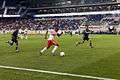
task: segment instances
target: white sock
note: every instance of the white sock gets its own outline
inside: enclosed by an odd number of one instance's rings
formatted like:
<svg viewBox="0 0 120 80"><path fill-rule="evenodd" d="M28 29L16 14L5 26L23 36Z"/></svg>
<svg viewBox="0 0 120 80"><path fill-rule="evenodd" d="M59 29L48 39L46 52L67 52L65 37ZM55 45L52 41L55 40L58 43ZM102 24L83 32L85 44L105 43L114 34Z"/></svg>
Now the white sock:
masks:
<svg viewBox="0 0 120 80"><path fill-rule="evenodd" d="M54 46L53 51L52 49L52 53L53 55L56 50L57 50L58 46Z"/></svg>
<svg viewBox="0 0 120 80"><path fill-rule="evenodd" d="M41 49L41 53L43 53L46 49L47 51L47 47L45 47L45 49L44 47L42 51Z"/></svg>

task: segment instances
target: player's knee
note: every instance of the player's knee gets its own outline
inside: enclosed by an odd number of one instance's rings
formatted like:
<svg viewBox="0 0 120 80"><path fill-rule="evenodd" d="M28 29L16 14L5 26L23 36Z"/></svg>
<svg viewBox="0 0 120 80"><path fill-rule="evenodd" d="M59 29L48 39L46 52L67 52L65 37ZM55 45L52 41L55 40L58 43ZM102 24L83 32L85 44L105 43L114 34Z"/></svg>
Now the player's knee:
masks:
<svg viewBox="0 0 120 80"><path fill-rule="evenodd" d="M56 44L54 45L59 47L59 44Z"/></svg>
<svg viewBox="0 0 120 80"><path fill-rule="evenodd" d="M18 45L18 41L15 41L16 45Z"/></svg>
<svg viewBox="0 0 120 80"><path fill-rule="evenodd" d="M46 48L49 49L51 47L49 46Z"/></svg>

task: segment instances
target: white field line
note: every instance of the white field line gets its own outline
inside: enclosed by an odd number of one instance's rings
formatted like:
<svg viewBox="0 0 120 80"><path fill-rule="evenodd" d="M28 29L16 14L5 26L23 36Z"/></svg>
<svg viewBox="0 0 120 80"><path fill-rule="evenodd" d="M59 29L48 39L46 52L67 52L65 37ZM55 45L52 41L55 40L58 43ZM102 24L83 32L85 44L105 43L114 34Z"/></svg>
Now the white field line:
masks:
<svg viewBox="0 0 120 80"><path fill-rule="evenodd" d="M4 66L0 65L0 68L6 69L19 70L24 71L35 72L44 73L57 75L66 76L76 77L83 78L95 79L100 80L118 80L116 79L107 78L97 77L85 75L72 74L68 73L55 72L51 71L39 70L34 69L20 68L16 67Z"/></svg>

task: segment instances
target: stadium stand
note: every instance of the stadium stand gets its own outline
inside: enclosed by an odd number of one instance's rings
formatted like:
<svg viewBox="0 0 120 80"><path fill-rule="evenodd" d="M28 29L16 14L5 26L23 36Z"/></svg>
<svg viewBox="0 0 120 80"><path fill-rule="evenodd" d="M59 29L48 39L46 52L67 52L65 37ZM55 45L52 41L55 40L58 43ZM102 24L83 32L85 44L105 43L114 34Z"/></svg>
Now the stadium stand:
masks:
<svg viewBox="0 0 120 80"><path fill-rule="evenodd" d="M60 1L62 3L58 4L60 2L56 0L56 2L52 1L48 3L41 2L42 5L41 6L36 4L37 2L37 1L32 3L37 5L31 6L29 0L20 0L16 1L12 0L6 1L5 0L0 3L2 5L5 5L0 8L1 19L0 17L0 30L14 30L16 26L20 26L23 28L27 28L30 30L44 30L49 28L47 27L56 27L56 26L63 30L67 29L70 30L75 30L80 29L81 31L84 29L84 25L87 24L88 24L91 29L96 33L97 32L105 32L109 31L109 26L113 26L116 30L117 31L119 31L120 30L116 28L119 28L120 22L120 15L116 14L110 14L88 15L84 14L86 15L67 16L59 17L60 16L54 17L47 17L39 18L41 17L36 18L32 15L43 14L52 14L69 13L76 13L87 12L91 12L98 11L98 12L102 11L106 11L119 10L120 8L119 4L120 4L115 1L114 2L110 0L108 2L105 0L104 1L102 0L96 1L98 0L94 0L90 2L87 0L84 3L84 4L81 2L77 4L77 0L76 0L73 2L69 0L69 1L64 2ZM51 4L52 2L56 4ZM91 2L95 2L93 3L91 5ZM40 2L39 0L38 2ZM14 3L11 3L12 2ZM80 4L82 5L79 5ZM27 6L28 5L30 6Z"/></svg>

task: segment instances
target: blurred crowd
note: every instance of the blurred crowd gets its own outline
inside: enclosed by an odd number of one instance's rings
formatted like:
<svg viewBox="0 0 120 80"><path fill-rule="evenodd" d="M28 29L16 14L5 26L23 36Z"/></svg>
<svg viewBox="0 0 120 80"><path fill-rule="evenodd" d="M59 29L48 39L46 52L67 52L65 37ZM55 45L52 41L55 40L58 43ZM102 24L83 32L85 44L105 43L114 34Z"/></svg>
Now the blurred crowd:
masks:
<svg viewBox="0 0 120 80"><path fill-rule="evenodd" d="M18 27L19 27L24 30L25 29L32 30L30 31L35 30L45 30L51 28L57 27L62 30L76 30L80 29L80 30L84 29L86 24L89 25L90 28L94 31L98 32L102 31L106 31L106 29L110 29L108 28L112 26L115 29L119 27L120 23L120 18L118 17L106 17L98 19L96 17L96 19L92 17L91 16L91 20L90 18L82 17L75 17L77 18L70 17L72 18L68 17L70 18L35 18L37 19L31 18L22 19L10 18L0 19L0 28L1 32L3 30L12 31L10 30L15 30L17 26Z"/></svg>
<svg viewBox="0 0 120 80"><path fill-rule="evenodd" d="M58 27L61 29L68 29L68 28L73 30L78 29L79 25L81 24L81 20L79 19L72 19L74 20L66 19L23 19L19 20L15 19L4 19L0 20L0 30L4 29L7 30L13 30L17 27L19 26L19 27L23 28L27 28L29 30L44 30L49 28Z"/></svg>

